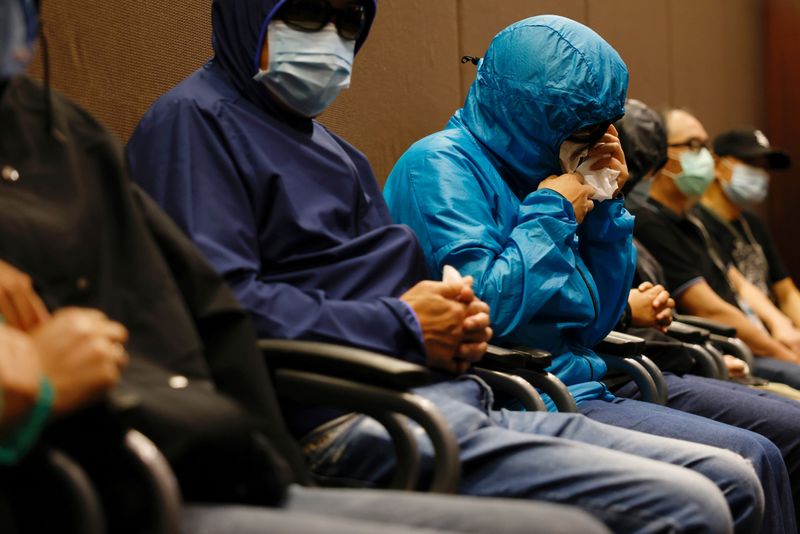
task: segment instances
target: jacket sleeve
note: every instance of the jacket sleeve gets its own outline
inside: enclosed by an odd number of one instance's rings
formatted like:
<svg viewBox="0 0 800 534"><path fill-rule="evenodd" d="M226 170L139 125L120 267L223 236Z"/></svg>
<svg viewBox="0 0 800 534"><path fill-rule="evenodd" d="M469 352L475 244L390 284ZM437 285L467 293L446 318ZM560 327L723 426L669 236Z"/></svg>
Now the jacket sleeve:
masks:
<svg viewBox="0 0 800 534"><path fill-rule="evenodd" d="M578 231L581 256L595 283L599 300L598 304L598 318L588 327L580 330L577 334L584 346L593 346L603 339L613 329L624 313L636 266L636 252L632 241L634 218L624 207L622 199L614 199L603 202L595 203L595 208L589 213Z"/></svg>
<svg viewBox="0 0 800 534"><path fill-rule="evenodd" d="M266 281L261 275L262 269L258 235L259 224L253 208L251 188L242 177L251 173L246 155L236 154L236 129L226 127L224 120L218 116L210 118L188 105L174 105L158 117L146 116L137 129L128 146L128 155L133 177L165 210L192 239L214 267L232 287L237 298L250 312L260 337L313 340L350 345L422 363L425 359L424 347L416 318L412 310L400 300L389 297L365 301L333 300L321 291L306 291L277 280Z"/></svg>
<svg viewBox="0 0 800 534"><path fill-rule="evenodd" d="M494 217L500 203L506 205L517 201L503 198L502 191L485 186L475 175L482 172L469 159L450 154L441 154L432 149L422 156L415 156L412 149L395 167L384 192L395 220L409 225L415 230L424 249L432 272L441 272L444 265L451 264L463 274L474 276L476 294L490 305L493 325L498 336L507 336L522 325L527 325L543 306L564 284L575 269L575 242L577 226L572 205L558 193L546 190L532 192L520 203L514 217L516 223L507 238L503 237L508 229L502 227L504 217ZM500 176L494 178L502 184Z"/></svg>

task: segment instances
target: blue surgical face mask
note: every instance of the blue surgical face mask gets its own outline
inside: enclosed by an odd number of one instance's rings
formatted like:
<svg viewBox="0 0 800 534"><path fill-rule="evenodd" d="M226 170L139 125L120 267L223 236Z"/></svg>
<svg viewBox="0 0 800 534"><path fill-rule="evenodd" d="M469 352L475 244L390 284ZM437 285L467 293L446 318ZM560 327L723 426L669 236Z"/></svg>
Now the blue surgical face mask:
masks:
<svg viewBox="0 0 800 534"><path fill-rule="evenodd" d="M722 188L727 197L734 203L741 206L753 205L763 202L768 194L769 180L769 175L765 170L747 165L739 163L734 165L733 164L731 180L726 183L722 183Z"/></svg>
<svg viewBox="0 0 800 534"><path fill-rule="evenodd" d="M315 117L324 111L335 99L341 91L349 87L355 51L355 41L341 38L332 22L318 32L304 32L291 29L283 21L272 21L268 28L268 43L269 63L267 71L261 71L253 78L265 84L271 93L289 108L304 117Z"/></svg>
<svg viewBox="0 0 800 534"><path fill-rule="evenodd" d="M37 14L33 0L0 0L0 79L7 79L22 73L26 68L33 56L34 46L37 29Z"/></svg>
<svg viewBox="0 0 800 534"><path fill-rule="evenodd" d="M680 173L676 174L666 170L662 171L665 175L672 177L676 185L681 192L690 197L700 197L714 180L714 159L710 152L707 148L702 148L697 151L691 150L687 150L681 153L679 159L682 169Z"/></svg>

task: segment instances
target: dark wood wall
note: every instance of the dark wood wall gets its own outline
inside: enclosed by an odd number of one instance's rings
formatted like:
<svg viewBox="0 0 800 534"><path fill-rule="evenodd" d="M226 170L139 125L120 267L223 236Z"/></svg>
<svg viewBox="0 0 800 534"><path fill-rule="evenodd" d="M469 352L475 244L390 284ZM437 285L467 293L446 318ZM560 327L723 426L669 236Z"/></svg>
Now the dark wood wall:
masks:
<svg viewBox="0 0 800 534"><path fill-rule="evenodd" d="M774 174L767 209L767 217L778 246L794 279L800 283L800 250L797 245L800 240L800 131L800 0L765 0L765 48L767 133L772 143L789 151L794 163L793 169Z"/></svg>

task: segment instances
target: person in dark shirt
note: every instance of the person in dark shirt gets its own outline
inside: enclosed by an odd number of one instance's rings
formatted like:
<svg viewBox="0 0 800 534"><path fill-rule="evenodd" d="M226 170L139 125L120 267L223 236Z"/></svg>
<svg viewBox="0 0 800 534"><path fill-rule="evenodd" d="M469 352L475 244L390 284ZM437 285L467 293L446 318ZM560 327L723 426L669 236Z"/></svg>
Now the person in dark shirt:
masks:
<svg viewBox="0 0 800 534"><path fill-rule="evenodd" d="M763 201L767 196L770 177L768 171L788 168L791 162L787 154L771 147L765 135L760 130L740 129L723 133L715 139L714 146L717 158L716 178L692 212L702 222L710 237L712 246L725 264L734 267L753 287L747 287L769 297L771 303L758 294L748 297L762 320L767 325L774 336L796 352L800 352L800 332L796 327L800 322L800 293L788 273L767 228L759 217L745 209Z"/></svg>
<svg viewBox="0 0 800 534"><path fill-rule="evenodd" d="M665 115L669 145L668 162L654 179L647 203L634 211L636 217L635 236L661 264L667 281L668 288L682 311L716 320L737 328L740 337L758 356L754 373L759 376L796 387L800 384L800 356L767 331L745 297L738 289L742 280L708 244L705 229L688 211L714 180L714 160L708 148L708 136L700 121L684 110L672 110Z"/></svg>

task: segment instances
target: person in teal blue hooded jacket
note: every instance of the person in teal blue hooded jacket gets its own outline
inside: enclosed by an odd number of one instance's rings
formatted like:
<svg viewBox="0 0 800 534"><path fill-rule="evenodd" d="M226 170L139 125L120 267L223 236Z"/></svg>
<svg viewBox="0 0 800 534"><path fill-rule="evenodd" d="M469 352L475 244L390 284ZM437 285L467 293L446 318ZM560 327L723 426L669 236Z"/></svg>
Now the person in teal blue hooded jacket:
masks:
<svg viewBox="0 0 800 534"><path fill-rule="evenodd" d="M555 355L550 370L566 383L584 415L616 426L728 448L752 460L767 494L768 511L763 531L793 531L792 502L785 465L770 440L743 429L735 429L736 438L719 439L719 423L690 413L614 396L602 382L608 368L591 349L613 329L623 315L636 266L636 254L632 242L634 219L625 209L619 192L629 175L613 123L624 114L629 71L616 51L591 29L566 18L546 15L522 20L498 33L481 61L464 106L453 115L446 128L415 143L397 162L383 190L394 221L411 226L417 234L432 275L449 265L474 278L476 295L490 305L496 340L542 348ZM750 449L752 438L761 445Z"/></svg>
<svg viewBox="0 0 800 534"><path fill-rule="evenodd" d="M635 253L632 243L633 220L619 198L597 203L580 225L572 202L548 186L548 177L562 174L559 154L562 143L578 130L606 133L607 126L624 114L628 71L620 56L591 30L561 17L545 16L523 20L498 34L481 63L463 108L456 112L445 130L418 142L400 159L390 176L384 192L394 220L410 225L416 231L426 252L429 269L435 273L448 263L475 277L476 289L490 306L497 339L544 348L556 355L552 371L568 384L577 401L600 398L609 400L613 397L599 380L606 374L606 364L589 349L605 337L623 314L635 266ZM542 51L533 57L519 50Z"/></svg>

